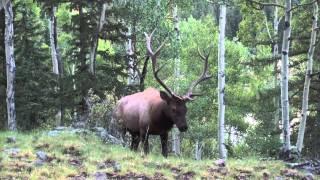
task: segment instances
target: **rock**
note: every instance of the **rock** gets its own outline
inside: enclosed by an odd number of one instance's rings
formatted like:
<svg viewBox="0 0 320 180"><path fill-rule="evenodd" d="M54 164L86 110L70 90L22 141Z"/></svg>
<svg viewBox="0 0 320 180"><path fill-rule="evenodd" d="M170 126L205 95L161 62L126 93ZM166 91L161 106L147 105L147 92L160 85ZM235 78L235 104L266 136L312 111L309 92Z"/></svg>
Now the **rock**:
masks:
<svg viewBox="0 0 320 180"><path fill-rule="evenodd" d="M107 131L102 127L93 127L91 130L95 132L100 132Z"/></svg>
<svg viewBox="0 0 320 180"><path fill-rule="evenodd" d="M113 165L114 172L120 172L121 170L121 165L117 162L116 161Z"/></svg>
<svg viewBox="0 0 320 180"><path fill-rule="evenodd" d="M16 137L7 137L6 142L7 143L16 143Z"/></svg>
<svg viewBox="0 0 320 180"><path fill-rule="evenodd" d="M107 180L107 176L106 173L98 172L97 172L93 175L95 179L96 180Z"/></svg>
<svg viewBox="0 0 320 180"><path fill-rule="evenodd" d="M46 153L42 151L37 151L36 153L38 160L40 160L44 162L48 160L48 157Z"/></svg>
<svg viewBox="0 0 320 180"><path fill-rule="evenodd" d="M20 150L19 148L8 148L10 149L5 149L4 152L6 152L6 153L11 155L15 155L19 154Z"/></svg>
<svg viewBox="0 0 320 180"><path fill-rule="evenodd" d="M77 166L81 166L82 164L82 162L78 159L71 159L68 161L70 165Z"/></svg>
<svg viewBox="0 0 320 180"><path fill-rule="evenodd" d="M47 133L47 135L52 137L57 136L60 134L60 131L54 130L50 131Z"/></svg>
<svg viewBox="0 0 320 180"><path fill-rule="evenodd" d="M59 131L63 131L68 130L68 127L61 126L57 126L59 127L54 128L54 130Z"/></svg>
<svg viewBox="0 0 320 180"><path fill-rule="evenodd" d="M82 129L86 127L86 122L82 120L78 121L72 124L72 127L77 128L82 128Z"/></svg>
<svg viewBox="0 0 320 180"><path fill-rule="evenodd" d="M223 159L219 159L215 161L215 165L219 166L220 167L225 167L226 165L225 160Z"/></svg>

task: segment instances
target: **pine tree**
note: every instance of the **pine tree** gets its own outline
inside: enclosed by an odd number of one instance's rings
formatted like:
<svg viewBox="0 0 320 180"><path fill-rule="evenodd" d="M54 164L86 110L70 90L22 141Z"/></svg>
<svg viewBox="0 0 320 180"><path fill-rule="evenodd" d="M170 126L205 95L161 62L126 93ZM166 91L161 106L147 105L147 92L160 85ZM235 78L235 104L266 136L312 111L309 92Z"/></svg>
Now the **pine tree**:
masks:
<svg viewBox="0 0 320 180"><path fill-rule="evenodd" d="M51 62L50 57L49 50L44 37L47 31L45 24L40 18L40 14L36 14L38 8L31 0L25 1L16 1L15 8L15 13L16 15L14 23L16 28L16 36L15 41L17 45L15 47L17 67L16 93L17 117L17 121L20 128L25 129L30 129L39 126L41 123L48 122L53 115L52 107L54 107L56 103L55 97L58 95L54 93L54 87L56 86L57 82L51 72L51 68L47 65Z"/></svg>

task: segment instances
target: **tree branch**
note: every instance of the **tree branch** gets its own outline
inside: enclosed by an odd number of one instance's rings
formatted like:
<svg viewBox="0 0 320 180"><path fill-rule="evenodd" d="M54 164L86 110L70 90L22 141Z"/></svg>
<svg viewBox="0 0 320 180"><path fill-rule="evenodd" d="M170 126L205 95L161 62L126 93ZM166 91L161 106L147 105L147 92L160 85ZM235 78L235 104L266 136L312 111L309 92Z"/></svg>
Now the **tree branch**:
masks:
<svg viewBox="0 0 320 180"><path fill-rule="evenodd" d="M274 6L279 7L285 9L285 6L279 5L281 4L271 3L265 3L253 0L245 0L248 2L253 5L255 4L256 5L260 6L259 10L261 10L264 8L262 7L269 6Z"/></svg>
<svg viewBox="0 0 320 180"><path fill-rule="evenodd" d="M315 2L319 2L319 0L315 0L313 1L308 3L295 5L295 6L290 9L289 12L294 10L300 7L307 6L314 4Z"/></svg>
<svg viewBox="0 0 320 180"><path fill-rule="evenodd" d="M4 7L5 9L6 4L10 1L8 0L0 0L0 12Z"/></svg>
<svg viewBox="0 0 320 180"><path fill-rule="evenodd" d="M260 58L252 58L251 57L250 62L246 62L240 64L244 65L255 66L267 65L273 63L278 60L281 59L281 54L280 54L276 56L275 56ZM306 54L307 52L307 50L302 50L298 51L291 51L291 54L290 52L289 57L295 56L303 54Z"/></svg>
<svg viewBox="0 0 320 180"><path fill-rule="evenodd" d="M279 7L285 9L285 6L279 4L273 3L265 3L253 0L245 0L248 2L253 5L254 5L254 4L259 6L259 8L252 7L258 10L262 10L264 7L268 6ZM302 4L300 4L296 5L289 10L288 12L292 11L300 7L307 6L311 5L316 2L319 2L319 0L314 0L308 3Z"/></svg>

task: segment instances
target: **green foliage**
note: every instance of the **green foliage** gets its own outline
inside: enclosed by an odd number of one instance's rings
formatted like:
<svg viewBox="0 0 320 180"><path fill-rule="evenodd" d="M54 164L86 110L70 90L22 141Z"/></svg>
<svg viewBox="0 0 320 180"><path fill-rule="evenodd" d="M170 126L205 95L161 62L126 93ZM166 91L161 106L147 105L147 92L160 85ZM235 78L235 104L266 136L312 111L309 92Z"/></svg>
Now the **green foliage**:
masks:
<svg viewBox="0 0 320 180"><path fill-rule="evenodd" d="M115 106L115 100L112 98L115 98L111 96L106 93L105 92L105 97L101 98L95 94L94 93L92 89L90 89L88 93L88 102L90 107L90 111L89 115L88 120L89 127L102 127L100 126L108 127L106 123L110 123L107 120L111 119L112 113Z"/></svg>
<svg viewBox="0 0 320 180"><path fill-rule="evenodd" d="M47 73L51 71L49 66L50 62L49 50L43 37L46 33L45 23L40 18L40 8L38 7L30 1L18 1L15 5L15 14L16 14L14 22L16 30L15 33L19 35L15 39L15 51L17 71L16 74L16 100L17 120L18 124L21 129L31 129L49 121L53 117L54 113L51 108L55 106L57 95L54 90L54 86L57 84L57 80L52 73Z"/></svg>
<svg viewBox="0 0 320 180"><path fill-rule="evenodd" d="M245 143L250 147L251 151L260 153L258 154L261 155L266 155L276 157L278 154L278 150L280 149L281 145L280 141L279 136L275 135L270 135L270 131L269 133L268 130L262 130L261 125L257 125L256 127L249 128L247 132L246 139Z"/></svg>

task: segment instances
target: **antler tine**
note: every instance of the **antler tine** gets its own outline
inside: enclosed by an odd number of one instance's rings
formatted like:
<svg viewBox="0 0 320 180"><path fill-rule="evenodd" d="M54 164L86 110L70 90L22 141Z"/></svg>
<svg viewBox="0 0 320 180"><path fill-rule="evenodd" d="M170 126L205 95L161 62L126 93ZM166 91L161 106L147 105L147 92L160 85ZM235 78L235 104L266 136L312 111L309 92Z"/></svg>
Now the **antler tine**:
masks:
<svg viewBox="0 0 320 180"><path fill-rule="evenodd" d="M198 53L202 60L206 60L206 57L202 55L201 50L200 52L199 46L197 50L198 50ZM209 52L208 57L210 53L211 52Z"/></svg>
<svg viewBox="0 0 320 180"><path fill-rule="evenodd" d="M162 66L161 68L157 69L157 57L160 53L160 51L166 43L167 39L157 48L156 52L153 52L151 43L153 34L155 31L154 29L153 32L149 35L146 33L144 33L146 37L146 44L148 53L151 58L152 62L152 66L153 72L155 78L162 87L172 96L179 97L174 94L174 93L170 88L166 86L164 82L158 77L158 72L164 67Z"/></svg>
<svg viewBox="0 0 320 180"><path fill-rule="evenodd" d="M198 53L202 60L203 58L204 62L204 66L203 71L200 77L196 81L192 82L192 83L187 93L184 97L185 98L189 100L193 100L192 96L193 97L196 96L200 96L204 94L194 93L192 92L197 85L202 82L211 78L212 78L212 75L208 75L208 60L210 53L210 52L205 56L201 54L199 47L198 49Z"/></svg>

